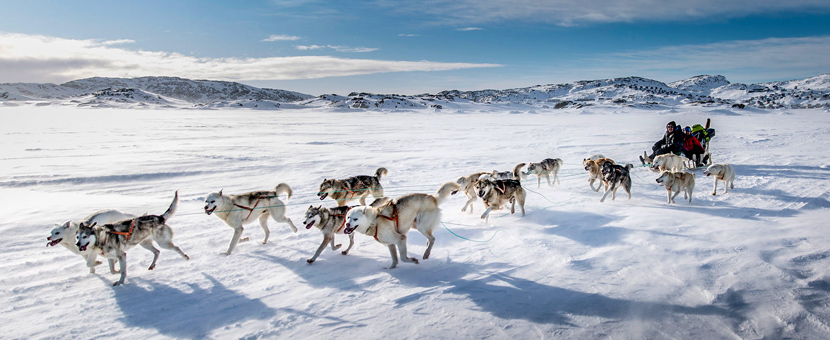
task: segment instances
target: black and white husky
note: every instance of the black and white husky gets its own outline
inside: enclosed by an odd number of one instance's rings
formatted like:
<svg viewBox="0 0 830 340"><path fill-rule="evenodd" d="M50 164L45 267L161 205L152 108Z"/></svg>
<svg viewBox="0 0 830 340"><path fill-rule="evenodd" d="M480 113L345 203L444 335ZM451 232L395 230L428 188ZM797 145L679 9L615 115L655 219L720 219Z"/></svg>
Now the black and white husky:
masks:
<svg viewBox="0 0 830 340"><path fill-rule="evenodd" d="M230 255L239 242L248 240L248 238L239 239L243 231L243 225L258 221L265 234L263 244L267 243L270 233L267 223L269 216L278 222L287 223L295 234L298 230L290 218L285 217L285 203L279 199L279 195L287 194L286 200L291 198L293 191L287 183L281 183L276 186L274 191L258 191L229 196L223 194L221 189L218 193L210 193L205 200L204 212L208 215L214 214L235 230L225 255Z"/></svg>
<svg viewBox="0 0 830 340"><path fill-rule="evenodd" d="M382 186L380 183L381 177L388 172L386 168L380 167L376 171L374 176L361 175L351 177L344 179L324 179L319 188L318 195L321 201L328 197L330 197L336 201L338 206L344 206L350 201L358 199L361 205L366 205L365 199L371 194L376 199L384 196Z"/></svg>
<svg viewBox="0 0 830 340"><path fill-rule="evenodd" d="M70 220L52 229L51 234L47 239L48 241L47 246L54 246L60 244L72 252L82 256L86 263L101 264L97 260L97 254L89 249L85 251L81 252L76 245L76 241L78 234L79 224ZM117 210L109 209L105 210L101 210L90 215L83 219L80 223L85 225L114 223L122 220L134 218L136 215L127 214ZM114 267L115 260L109 260L109 268L112 274L118 273ZM89 267L90 273L96 272L94 266Z"/></svg>
<svg viewBox="0 0 830 340"><path fill-rule="evenodd" d="M599 202L604 202L604 201L610 192L612 195L612 200L614 200L616 191L621 186L628 194L628 198L631 199L631 185L630 170L634 166L630 164L623 166L609 162L605 162L602 166L602 178L606 185L606 190Z"/></svg>
<svg viewBox="0 0 830 340"><path fill-rule="evenodd" d="M161 215L146 215L110 224L99 225L94 223L90 225L80 224L79 229L77 247L82 252L90 249L101 254L109 259L117 259L120 266L120 279L112 284L116 286L124 283L126 276L126 251L136 245L140 245L154 253L153 261L148 270L154 269L160 252L151 244L153 240L163 248L177 251L186 261L191 258L180 249L172 243L173 231L166 223L176 211L178 200L178 192L166 212Z"/></svg>
<svg viewBox="0 0 830 340"><path fill-rule="evenodd" d="M541 178L545 177L549 185L553 187L553 183L560 183L558 179L558 173L563 164L562 159L558 158L553 159L547 158L538 163L530 163L527 167L526 175L530 175L532 174L537 176L537 189L541 184ZM551 182L551 174L553 177L553 182Z"/></svg>

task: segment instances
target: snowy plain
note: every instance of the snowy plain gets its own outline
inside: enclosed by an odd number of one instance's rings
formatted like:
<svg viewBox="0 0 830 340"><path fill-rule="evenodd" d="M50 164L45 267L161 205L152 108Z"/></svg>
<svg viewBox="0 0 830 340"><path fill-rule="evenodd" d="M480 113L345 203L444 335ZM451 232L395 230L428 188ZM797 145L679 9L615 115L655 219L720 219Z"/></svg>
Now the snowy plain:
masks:
<svg viewBox="0 0 830 340"><path fill-rule="evenodd" d="M571 110L462 109L449 111L206 110L137 110L23 106L0 108L0 207L0 229L4 245L0 250L0 339L239 339L284 338L520 339L539 338L584 339L693 339L830 338L830 189L830 113L825 109L745 110L683 106L672 109L590 108ZM381 181L390 198L413 192L434 193L441 184L472 172L510 169L519 162L537 162L550 157L565 160L559 184L537 188L534 175L523 185L529 190L525 216L496 210L487 225L478 217L484 208L476 201L474 214L460 212L466 198L457 194L442 205L443 220L431 258L417 265L402 263L393 270L387 248L366 235L356 235L356 247L346 256L327 248L313 265L305 263L323 239L319 231L300 226L308 205L335 206L332 200L320 201L315 194L321 180L373 173L381 165L390 171ZM712 197L712 182L699 169L693 203L666 204L665 190L654 181L657 175L642 167L632 169L633 196L599 202L601 194L590 190L581 160L598 152L621 163L632 163L661 136L666 122L673 120L684 126L703 122L710 117L718 135L711 141L715 161L733 164L737 173L734 191ZM164 249L154 271L146 271L152 255L138 246L129 251L127 284L111 287L117 278L100 265L96 274L89 274L81 258L61 247L44 247L51 228L69 219L78 220L99 209L112 208L135 214L161 214L177 189L181 199L177 214L168 222L175 231L174 242L192 257L190 262ZM272 189L282 181L293 188L287 214L301 230L295 234L284 224L270 220L271 240L261 245L263 232L255 223L245 229L252 242L241 243L230 257L223 255L233 231L215 216L204 215L203 200L208 193L221 189L230 194ZM409 234L410 255L420 257L427 240L415 231Z"/></svg>

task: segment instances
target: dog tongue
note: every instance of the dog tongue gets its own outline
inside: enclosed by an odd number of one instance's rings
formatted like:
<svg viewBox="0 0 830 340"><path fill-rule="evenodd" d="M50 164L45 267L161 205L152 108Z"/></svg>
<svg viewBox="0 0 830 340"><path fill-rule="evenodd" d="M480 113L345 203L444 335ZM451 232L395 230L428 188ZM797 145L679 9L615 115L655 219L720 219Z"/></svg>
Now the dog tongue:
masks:
<svg viewBox="0 0 830 340"><path fill-rule="evenodd" d="M306 229L310 229L313 226L314 222L313 220L312 222L311 222L306 225Z"/></svg>

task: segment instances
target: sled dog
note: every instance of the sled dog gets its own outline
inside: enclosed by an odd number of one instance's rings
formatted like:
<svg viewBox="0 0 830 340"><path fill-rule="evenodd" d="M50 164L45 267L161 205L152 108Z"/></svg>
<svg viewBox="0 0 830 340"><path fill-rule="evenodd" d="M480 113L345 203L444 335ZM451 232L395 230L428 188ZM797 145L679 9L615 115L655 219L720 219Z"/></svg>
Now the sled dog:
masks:
<svg viewBox="0 0 830 340"><path fill-rule="evenodd" d="M679 172L684 170L687 163L689 159L685 157L672 154L669 153L656 156L653 160L651 170L655 172L669 171L674 172Z"/></svg>
<svg viewBox="0 0 830 340"><path fill-rule="evenodd" d="M358 198L361 205L366 205L365 199L371 194L375 198L383 197L383 189L380 183L381 176L386 175L388 171L386 168L380 167L376 171L374 176L361 175L339 180L335 179L324 179L319 188L318 195L321 201L328 197L330 197L336 201L338 206L344 206L350 201Z"/></svg>
<svg viewBox="0 0 830 340"><path fill-rule="evenodd" d="M97 260L97 254L88 249L82 253L75 244L78 234L79 224L70 220L52 229L51 234L47 239L48 240L47 247L59 244L63 246L74 253L82 256L86 263L101 264ZM109 224L128 219L135 218L136 216L118 211L118 210L109 209L107 210L101 210L90 215L83 219L80 223L85 225L100 224ZM109 260L109 268L112 274L118 273L114 267L115 260ZM89 268L91 274L95 272L94 266ZM88 259L91 255L92 259Z"/></svg>
<svg viewBox="0 0 830 340"><path fill-rule="evenodd" d="M388 246L392 260L391 269L396 267L398 263L397 248L401 261L418 264L418 259L408 257L406 244L408 229L416 229L428 239L427 247L423 255L423 259L428 259L432 248L435 242L433 231L439 224L441 218L439 205L450 195L459 190L459 185L454 182L447 182L440 187L436 194L413 193L404 195L396 199L377 206L362 206L353 208L348 211L346 218L346 226L344 232L350 234L356 231L373 237L379 242Z"/></svg>
<svg viewBox="0 0 830 340"><path fill-rule="evenodd" d="M322 252L326 245L330 244L333 251L337 250L341 248L341 244L334 244L335 234L344 234L345 224L345 217L348 210L357 206L340 206L333 208L309 206L305 215L305 219L303 223L308 230L313 226L319 229L323 234L323 241L317 249L313 257L306 260L309 264L313 263ZM349 233L349 245L347 249L341 252L343 255L347 255L354 244L354 233ZM382 197L373 201L372 206L379 206L390 200L386 197Z"/></svg>
<svg viewBox="0 0 830 340"><path fill-rule="evenodd" d="M484 175L488 175L491 173L485 172L478 172L465 176L459 177L455 182L461 186L459 190L463 190L465 194L468 199L461 211L464 212L469 206L471 214L473 212L473 208L472 204L478 199L477 193L476 184Z"/></svg>
<svg viewBox="0 0 830 340"><path fill-rule="evenodd" d="M563 163L562 159L558 158L553 159L547 158L538 163L530 163L527 168L526 175L533 174L537 176L537 188L539 188L541 184L541 178L545 177L549 185L553 187L550 177L552 174L553 178L553 183L561 183L558 179L558 173L561 168Z"/></svg>
<svg viewBox="0 0 830 340"><path fill-rule="evenodd" d="M631 179L629 170L634 167L630 163L623 166L608 162L603 164L602 171L603 180L606 184L606 190L599 202L603 202L610 192L612 195L612 200L614 200L616 191L619 187L623 187L628 194L628 198L631 199Z"/></svg>
<svg viewBox="0 0 830 340"><path fill-rule="evenodd" d="M152 244L153 240L162 248L176 251L187 260L191 258L180 249L172 243L173 231L166 223L176 212L178 201L178 193L177 191L170 206L162 215L146 215L110 224L99 225L95 223L91 225L80 224L77 245L78 249L83 252L89 249L94 252L99 252L109 259L117 259L120 267L120 279L112 284L114 286L123 284L127 275L126 252L135 245L140 245L154 253L154 258L148 270L154 270L159 252Z"/></svg>
<svg viewBox="0 0 830 340"><path fill-rule="evenodd" d="M717 183L719 180L724 182L724 194L728 192L728 189L734 189L734 183L733 185L735 174L734 170L731 165L724 163L717 163L709 166L704 172L707 177L714 176L714 187L712 195L716 195L717 187Z"/></svg>
<svg viewBox="0 0 830 340"><path fill-rule="evenodd" d="M584 158L583 160L583 164L588 160L594 160L594 161L598 160L602 158L606 158L604 155L600 154L594 154L587 158Z"/></svg>
<svg viewBox="0 0 830 340"><path fill-rule="evenodd" d="M522 175L521 168L527 164L525 163L518 163L514 168L512 172L508 171L501 172L497 170L493 170L490 176L493 179L513 179L518 180L522 179Z"/></svg>
<svg viewBox="0 0 830 340"><path fill-rule="evenodd" d="M589 176L588 182L592 190L598 192L604 183L607 190L608 184L603 178L602 170L605 163L615 164L615 162L608 158L602 158L595 160L589 158L584 160L583 163L584 169L588 172ZM596 180L600 180L596 188L594 188L594 183Z"/></svg>
<svg viewBox="0 0 830 340"><path fill-rule="evenodd" d="M693 173L662 171L660 177L656 178L656 182L663 185L667 192L667 204L676 203L675 198L682 190L684 193L684 199L688 199L690 204L692 201L692 196L695 185L695 176ZM675 195L671 195L673 191Z"/></svg>
<svg viewBox="0 0 830 340"><path fill-rule="evenodd" d="M204 212L208 215L214 214L234 230L233 236L225 255L230 255L239 241L249 241L248 237L239 240L243 230L243 225L251 223L257 219L265 234L263 244L267 243L270 233L267 223L269 216L278 222L285 223L296 233L297 229L290 218L285 217L285 203L279 199L279 195L287 194L286 200L290 199L293 192L289 185L281 183L276 186L274 191L257 191L231 196L223 195L222 190L217 193L210 193L205 200Z"/></svg>
<svg viewBox="0 0 830 340"><path fill-rule="evenodd" d="M493 210L499 210L505 203L511 203L511 214L515 212L515 207L517 200L522 211L522 216L526 216L524 207L526 195L525 191L522 187L520 181L516 180L498 180L482 179L477 184L478 195L483 201L486 208L485 212L481 215L481 219L485 219L485 222L489 222L489 213Z"/></svg>

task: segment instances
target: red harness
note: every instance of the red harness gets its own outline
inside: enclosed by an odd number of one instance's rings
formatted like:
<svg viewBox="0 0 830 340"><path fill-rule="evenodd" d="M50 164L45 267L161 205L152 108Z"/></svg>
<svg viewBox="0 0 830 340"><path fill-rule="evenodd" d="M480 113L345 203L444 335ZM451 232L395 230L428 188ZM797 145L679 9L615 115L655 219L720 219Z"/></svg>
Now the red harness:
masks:
<svg viewBox="0 0 830 340"><path fill-rule="evenodd" d="M344 189L347 193L352 195L352 198L356 196L356 191L360 189L362 182L358 181L357 187L352 190L345 188Z"/></svg>
<svg viewBox="0 0 830 340"><path fill-rule="evenodd" d="M259 196L256 201L254 206L251 208L243 206L238 204L234 204L234 206L247 210L249 210L249 214L246 216L245 220L246 220L250 217L254 210L257 206L259 202L263 197L261 196Z"/></svg>
<svg viewBox="0 0 830 340"><path fill-rule="evenodd" d="M346 215L344 214L342 215L329 215L332 216L339 217L343 217L343 221L341 225L335 232L336 233L342 231L345 226L346 221L345 217Z"/></svg>

